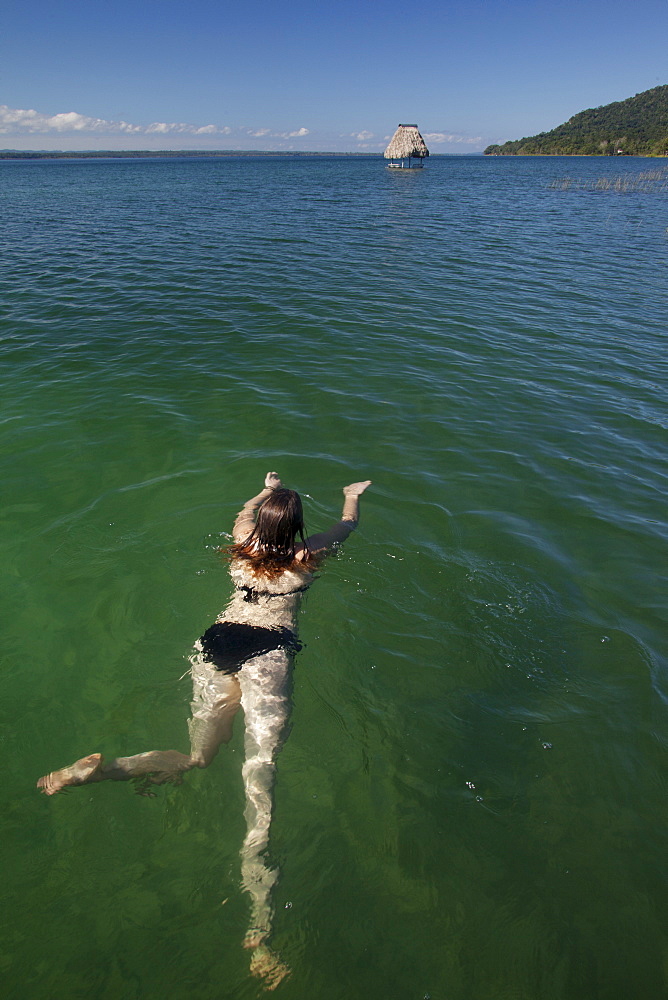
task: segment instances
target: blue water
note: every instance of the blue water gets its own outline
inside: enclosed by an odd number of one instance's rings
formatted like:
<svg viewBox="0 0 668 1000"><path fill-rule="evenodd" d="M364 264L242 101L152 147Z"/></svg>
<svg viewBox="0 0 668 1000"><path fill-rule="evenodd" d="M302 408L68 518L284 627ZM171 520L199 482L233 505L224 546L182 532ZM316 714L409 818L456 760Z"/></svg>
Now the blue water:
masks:
<svg viewBox="0 0 668 1000"><path fill-rule="evenodd" d="M189 647L225 604L231 586L217 551L237 511L272 468L304 495L308 529L321 530L338 516L343 485L370 477L360 527L303 602L291 734L279 758L269 862L277 868L273 946L292 972L275 993L291 998L398 1000L663 1000L666 994L666 576L668 213L665 161L628 158L432 158L423 171L388 171L380 158L252 158L2 162L2 503L0 583L4 613L2 732L5 766L3 929L0 961L6 997L204 1000L262 995L242 946L250 905L241 887L243 720L215 764L148 799L113 781L43 797L33 789L38 776L95 750L111 756L156 748L187 749Z"/></svg>

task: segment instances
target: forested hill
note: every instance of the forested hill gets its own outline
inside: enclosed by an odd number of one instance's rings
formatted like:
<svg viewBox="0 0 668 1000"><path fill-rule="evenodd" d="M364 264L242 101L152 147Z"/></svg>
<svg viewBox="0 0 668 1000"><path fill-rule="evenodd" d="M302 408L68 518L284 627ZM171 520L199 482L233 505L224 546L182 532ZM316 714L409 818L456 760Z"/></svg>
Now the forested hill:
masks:
<svg viewBox="0 0 668 1000"><path fill-rule="evenodd" d="M573 117L566 123L548 132L498 145L490 145L484 151L486 155L629 155L662 156L668 155L668 84L654 88L622 101L583 111Z"/></svg>

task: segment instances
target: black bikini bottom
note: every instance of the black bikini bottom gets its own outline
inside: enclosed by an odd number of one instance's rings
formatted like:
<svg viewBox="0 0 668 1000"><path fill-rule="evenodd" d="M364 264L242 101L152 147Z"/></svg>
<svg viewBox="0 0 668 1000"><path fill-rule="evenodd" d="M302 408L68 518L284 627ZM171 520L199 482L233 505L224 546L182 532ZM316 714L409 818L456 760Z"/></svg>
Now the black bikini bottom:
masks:
<svg viewBox="0 0 668 1000"><path fill-rule="evenodd" d="M294 632L289 628L282 626L270 628L232 622L217 622L208 628L200 640L202 647L204 660L213 664L216 670L229 674L238 672L247 660L270 651L280 649L292 654L297 653L302 647Z"/></svg>

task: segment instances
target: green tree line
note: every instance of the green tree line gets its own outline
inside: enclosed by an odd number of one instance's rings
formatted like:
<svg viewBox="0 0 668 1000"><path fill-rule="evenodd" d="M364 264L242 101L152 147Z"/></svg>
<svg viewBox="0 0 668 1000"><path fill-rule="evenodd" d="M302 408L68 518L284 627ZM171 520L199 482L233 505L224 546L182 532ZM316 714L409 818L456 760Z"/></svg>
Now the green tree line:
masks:
<svg viewBox="0 0 668 1000"><path fill-rule="evenodd" d="M623 155L668 156L668 84L638 94L628 99L578 113L567 122L550 131L526 138L488 146L484 151L486 155Z"/></svg>

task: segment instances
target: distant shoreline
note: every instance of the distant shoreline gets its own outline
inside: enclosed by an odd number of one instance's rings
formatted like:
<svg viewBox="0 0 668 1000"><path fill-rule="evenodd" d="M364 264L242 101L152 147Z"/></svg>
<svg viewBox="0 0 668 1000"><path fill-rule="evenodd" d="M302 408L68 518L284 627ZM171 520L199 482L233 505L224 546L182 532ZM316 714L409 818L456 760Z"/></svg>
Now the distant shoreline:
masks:
<svg viewBox="0 0 668 1000"><path fill-rule="evenodd" d="M343 158L384 159L382 152L287 151L252 150L157 150L153 151L145 150L138 151L128 150L82 150L74 151L46 150L16 150L6 149L0 151L0 160L24 161L28 160L133 159L185 159L274 157L287 159L294 158ZM488 154L481 152L474 153L432 153L429 159L450 158L533 158L558 158L619 159L642 158L660 159L668 157L644 154L626 154L620 157L612 157L608 154L558 153L541 153Z"/></svg>
<svg viewBox="0 0 668 1000"><path fill-rule="evenodd" d="M84 159L134 159L157 158L169 159L186 158L233 158L256 157L307 158L331 157L344 158L363 158L384 159L383 152L287 151L251 150L86 150L75 151L47 150L19 150L5 149L0 151L0 160ZM482 151L473 153L432 153L430 158L465 157L483 157Z"/></svg>
<svg viewBox="0 0 668 1000"><path fill-rule="evenodd" d="M47 150L16 150L6 149L0 151L0 159L83 159L112 158L117 159L166 158L198 158L264 156L289 157L383 157L382 152L369 153L359 152L275 151L253 150L81 150L77 151Z"/></svg>

